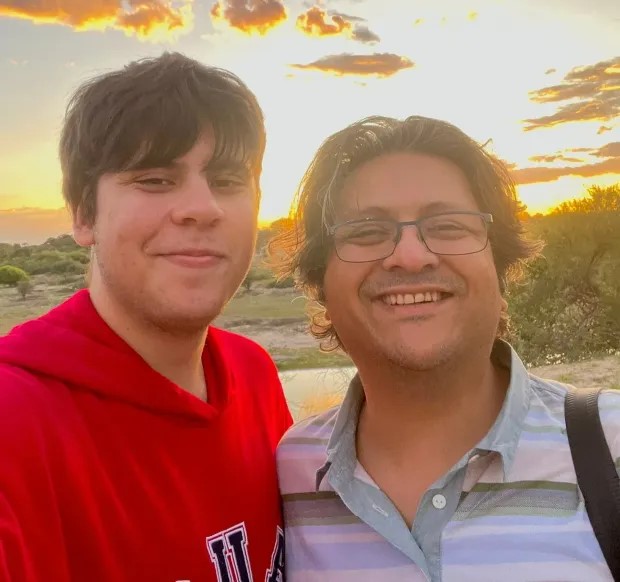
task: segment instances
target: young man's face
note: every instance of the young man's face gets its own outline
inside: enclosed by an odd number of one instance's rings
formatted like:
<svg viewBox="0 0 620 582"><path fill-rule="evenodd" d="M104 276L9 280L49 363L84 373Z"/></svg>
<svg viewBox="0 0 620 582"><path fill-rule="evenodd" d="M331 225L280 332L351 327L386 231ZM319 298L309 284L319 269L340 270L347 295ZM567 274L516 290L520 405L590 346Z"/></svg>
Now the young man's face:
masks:
<svg viewBox="0 0 620 582"><path fill-rule="evenodd" d="M168 331L196 331L207 326L218 314L240 285L250 265L256 240L258 197L254 177L242 169L210 166L215 144L212 131L205 131L190 151L175 161L172 166L104 175L99 180L97 195L97 213L94 225L76 224L75 229L76 240L83 245L94 245L92 286L108 301L148 322Z"/></svg>
<svg viewBox="0 0 620 582"><path fill-rule="evenodd" d="M424 370L431 369L471 350L491 345L496 335L502 302L490 245L480 252L459 256L438 255L429 251L418 237L417 226L403 228L401 239L391 256L374 262L358 263L343 262L333 250L328 260L324 281L324 289L328 314L344 346L353 358L385 359L409 369ZM394 153L381 156L362 165L347 178L338 205L337 222L370 217L409 221L447 211L479 211L464 174L448 160L412 153ZM414 297L417 303L409 303Z"/></svg>

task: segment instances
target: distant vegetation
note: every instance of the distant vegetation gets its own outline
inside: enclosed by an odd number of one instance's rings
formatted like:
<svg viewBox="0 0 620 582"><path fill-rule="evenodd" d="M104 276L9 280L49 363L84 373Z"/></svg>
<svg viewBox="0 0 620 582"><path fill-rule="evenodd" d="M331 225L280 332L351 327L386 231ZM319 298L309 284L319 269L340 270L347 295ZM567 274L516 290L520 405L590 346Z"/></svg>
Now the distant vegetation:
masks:
<svg viewBox="0 0 620 582"><path fill-rule="evenodd" d="M590 187L583 198L563 203L547 215L526 216L526 225L532 236L546 241L543 256L526 266L523 280L510 286L507 297L511 315L511 342L528 364L535 365L584 359L620 352L620 184L604 188ZM71 237L66 235L51 239L40 245L25 245L0 243L0 286L15 286L15 300L27 304L34 282L46 278L62 284L67 294L83 286L90 257L88 250L77 246ZM240 292L259 298L263 289L292 287L293 280L277 281L262 260L264 245L288 219L281 219L259 232L257 256ZM263 313L262 302L252 300L249 311L242 315L248 319L277 317L277 313ZM278 305L270 307L272 312L284 309L282 299L272 298ZM237 307L238 312L245 304L242 300Z"/></svg>
<svg viewBox="0 0 620 582"><path fill-rule="evenodd" d="M604 188L595 186L588 189L585 197L563 203L546 216L531 217L527 224L532 235L545 241L543 256L528 265L523 280L510 288L508 296L513 330L511 340L524 359L532 365L579 360L620 351L620 184Z"/></svg>

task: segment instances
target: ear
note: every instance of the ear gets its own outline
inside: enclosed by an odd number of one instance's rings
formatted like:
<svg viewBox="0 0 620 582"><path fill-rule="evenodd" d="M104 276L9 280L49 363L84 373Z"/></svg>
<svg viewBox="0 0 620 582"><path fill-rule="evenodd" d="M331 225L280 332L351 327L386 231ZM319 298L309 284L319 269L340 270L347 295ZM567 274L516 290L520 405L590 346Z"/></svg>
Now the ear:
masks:
<svg viewBox="0 0 620 582"><path fill-rule="evenodd" d="M80 205L74 215L72 224L73 236L77 244L84 247L88 247L94 245L94 222L85 220L83 211Z"/></svg>

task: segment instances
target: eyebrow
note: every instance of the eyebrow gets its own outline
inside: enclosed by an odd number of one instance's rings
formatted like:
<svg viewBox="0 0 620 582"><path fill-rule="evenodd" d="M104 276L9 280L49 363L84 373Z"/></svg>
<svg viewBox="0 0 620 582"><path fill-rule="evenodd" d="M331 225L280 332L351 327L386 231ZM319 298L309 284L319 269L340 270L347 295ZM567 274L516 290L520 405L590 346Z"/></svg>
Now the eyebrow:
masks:
<svg viewBox="0 0 620 582"><path fill-rule="evenodd" d="M210 159L204 167L205 170L210 171L226 171L236 173L245 176L250 176L251 171L247 164L240 160L220 158L216 159Z"/></svg>
<svg viewBox="0 0 620 582"><path fill-rule="evenodd" d="M342 219L346 221L371 217L376 218L393 218L393 212L388 208L380 206L371 206L367 207L360 207L343 209L341 213ZM472 209L440 201L436 202L432 202L421 207L419 214L420 217L447 212L471 211Z"/></svg>
<svg viewBox="0 0 620 582"><path fill-rule="evenodd" d="M240 160L228 159L221 158L217 159L211 159L202 165L202 169L207 172L220 171L226 171L236 173L245 177L249 176L251 172L250 168ZM162 164L136 167L125 170L125 172L141 172L149 170L172 170L179 171L185 168L186 164L178 160L173 160Z"/></svg>

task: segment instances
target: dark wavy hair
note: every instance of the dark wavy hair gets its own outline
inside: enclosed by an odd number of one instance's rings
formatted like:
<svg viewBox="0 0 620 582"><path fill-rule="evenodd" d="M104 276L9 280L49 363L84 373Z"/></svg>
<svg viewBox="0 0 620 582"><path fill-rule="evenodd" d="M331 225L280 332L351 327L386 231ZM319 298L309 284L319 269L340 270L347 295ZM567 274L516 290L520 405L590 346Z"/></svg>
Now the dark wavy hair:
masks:
<svg viewBox="0 0 620 582"><path fill-rule="evenodd" d="M332 249L332 241L327 229L334 224L336 202L347 176L363 164L381 155L398 152L409 152L430 155L448 160L460 168L466 177L480 211L491 213L494 220L489 236L501 292L505 292L508 281L519 273L521 263L537 254L541 247L540 243L526 238L520 216L523 207L517 198L515 188L505 164L455 126L444 121L414 115L403 120L379 116L373 116L354 123L329 137L319 148L301 181L292 209L288 228L281 231L269 244L270 259L280 277L294 277L298 286L311 301L311 333L322 341L321 346L325 351L343 347L332 324L325 316L323 281L328 257ZM503 313L497 335L502 335L508 330L508 315Z"/></svg>

